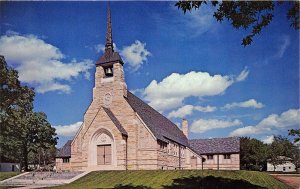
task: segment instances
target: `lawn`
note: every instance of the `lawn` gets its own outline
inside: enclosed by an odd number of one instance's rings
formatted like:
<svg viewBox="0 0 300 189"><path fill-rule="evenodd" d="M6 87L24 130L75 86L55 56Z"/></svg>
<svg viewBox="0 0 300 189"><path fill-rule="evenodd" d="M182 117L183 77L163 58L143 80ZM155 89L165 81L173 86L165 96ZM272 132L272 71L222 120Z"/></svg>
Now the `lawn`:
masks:
<svg viewBox="0 0 300 189"><path fill-rule="evenodd" d="M182 189L187 188L191 189L195 188L200 189L261 189L288 189L288 187L267 174L262 172L246 171L213 171L207 170L203 171L199 170L176 170L172 171L102 171L92 172L89 174L70 184L58 187L55 189L98 188L137 189Z"/></svg>
<svg viewBox="0 0 300 189"><path fill-rule="evenodd" d="M0 181L5 180L6 179L17 175L21 173L18 172L0 172Z"/></svg>

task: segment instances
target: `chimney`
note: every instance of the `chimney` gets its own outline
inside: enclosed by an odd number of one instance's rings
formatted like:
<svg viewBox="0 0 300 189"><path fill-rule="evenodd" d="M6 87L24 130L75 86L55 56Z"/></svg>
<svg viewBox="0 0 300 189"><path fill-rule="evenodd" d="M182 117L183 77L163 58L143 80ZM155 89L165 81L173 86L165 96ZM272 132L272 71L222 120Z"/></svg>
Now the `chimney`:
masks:
<svg viewBox="0 0 300 189"><path fill-rule="evenodd" d="M182 119L182 131L184 135L188 138L189 134L188 121L186 119Z"/></svg>

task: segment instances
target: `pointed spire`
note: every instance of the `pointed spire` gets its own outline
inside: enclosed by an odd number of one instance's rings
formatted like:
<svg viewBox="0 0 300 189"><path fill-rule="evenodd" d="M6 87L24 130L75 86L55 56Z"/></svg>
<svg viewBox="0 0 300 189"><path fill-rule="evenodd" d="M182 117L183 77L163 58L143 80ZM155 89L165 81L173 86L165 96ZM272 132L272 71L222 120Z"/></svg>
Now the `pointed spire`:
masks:
<svg viewBox="0 0 300 189"><path fill-rule="evenodd" d="M107 27L106 40L105 51L109 50L110 48L113 52L114 51L113 48L112 32L111 14L110 9L110 3L108 0L108 5L107 20Z"/></svg>
<svg viewBox="0 0 300 189"><path fill-rule="evenodd" d="M122 65L124 64L118 52L114 52L113 45L112 32L111 15L110 6L110 2L108 2L108 6L107 21L107 26L106 39L105 50L104 54L100 57L96 63L96 65L102 65L114 63L121 63Z"/></svg>

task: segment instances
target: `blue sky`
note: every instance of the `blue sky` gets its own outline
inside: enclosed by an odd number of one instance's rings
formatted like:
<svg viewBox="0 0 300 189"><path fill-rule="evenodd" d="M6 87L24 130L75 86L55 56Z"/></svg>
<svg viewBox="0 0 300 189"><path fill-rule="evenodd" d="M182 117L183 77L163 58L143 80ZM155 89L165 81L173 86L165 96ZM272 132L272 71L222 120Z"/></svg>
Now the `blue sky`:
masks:
<svg viewBox="0 0 300 189"><path fill-rule="evenodd" d="M192 138L200 138L238 136L248 136L257 138L269 143L274 135L286 135L288 129L300 127L299 93L299 32L290 27L286 17L287 6L275 7L275 15L271 24L261 32L259 36L254 38L253 44L244 48L241 44L242 38L247 35L247 31L233 29L228 22L218 23L212 16L214 9L209 6L185 15L174 6L174 2L111 2L113 33L113 40L125 63L124 68L128 89L168 117L179 126L182 118L188 119ZM107 2L1 2L0 37L0 54L4 55L8 64L19 71L20 79L24 84L35 87L36 95L34 105L36 111L46 112L49 121L57 130L59 138L58 146L62 146L67 139L71 139L83 120L83 115L92 99L92 89L94 85L95 61L101 56L105 39L107 11Z"/></svg>

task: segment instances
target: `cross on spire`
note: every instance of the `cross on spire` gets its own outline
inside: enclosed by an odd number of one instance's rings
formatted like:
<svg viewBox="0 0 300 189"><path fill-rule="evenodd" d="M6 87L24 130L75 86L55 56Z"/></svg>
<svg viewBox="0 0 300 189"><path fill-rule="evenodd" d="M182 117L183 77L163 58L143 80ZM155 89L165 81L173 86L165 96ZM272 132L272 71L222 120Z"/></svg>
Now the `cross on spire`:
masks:
<svg viewBox="0 0 300 189"><path fill-rule="evenodd" d="M109 50L114 51L113 48L112 32L111 14L110 9L110 3L108 0L108 6L107 21L107 27L106 40L105 51Z"/></svg>

